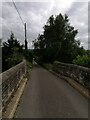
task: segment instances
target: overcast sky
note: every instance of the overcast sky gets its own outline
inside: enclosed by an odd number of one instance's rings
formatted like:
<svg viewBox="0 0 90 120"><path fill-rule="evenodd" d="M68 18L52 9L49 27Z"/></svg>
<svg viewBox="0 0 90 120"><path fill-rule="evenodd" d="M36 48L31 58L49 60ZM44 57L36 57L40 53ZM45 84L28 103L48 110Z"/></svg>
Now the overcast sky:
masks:
<svg viewBox="0 0 90 120"><path fill-rule="evenodd" d="M16 5L23 20L23 21L27 23L27 34L28 44L29 48L32 48L32 41L37 38L38 34L42 32L43 31L43 27L47 21L47 20L52 14L54 15L58 15L59 13L66 14L69 16L70 22L75 28L76 29L78 29L79 34L78 32L77 39L79 39L81 42L81 46L84 46L85 49L88 49L88 1L86 2L78 2L75 0L51 0L40 2L25 2L22 0L23 2L19 2L16 0L14 0ZM22 43L24 43L24 27L20 18L15 8L14 7L13 3L9 1L10 2L3 2L2 5L2 14L0 18L0 28L2 24L2 33L3 40L7 40L7 38L9 38L11 31L14 33L16 38ZM1 22L2 19L2 23Z"/></svg>

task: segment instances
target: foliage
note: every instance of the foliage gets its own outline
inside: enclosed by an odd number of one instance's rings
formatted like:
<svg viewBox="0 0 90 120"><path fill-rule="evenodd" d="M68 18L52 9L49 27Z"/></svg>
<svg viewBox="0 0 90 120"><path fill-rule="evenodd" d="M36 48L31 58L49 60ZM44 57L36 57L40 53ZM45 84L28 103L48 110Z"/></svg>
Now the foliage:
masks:
<svg viewBox="0 0 90 120"><path fill-rule="evenodd" d="M7 40L8 41L3 43L2 52L2 71L4 71L17 64L22 61L23 57L22 55L23 49L23 45L20 45L19 41L17 41L17 38L16 40L13 33L11 33L10 38Z"/></svg>
<svg viewBox="0 0 90 120"><path fill-rule="evenodd" d="M7 40L8 41L3 43L2 52L3 53L2 56L2 71L4 71L8 69L13 66L14 66L19 63L24 59L27 59L25 60L29 61L29 63L32 63L33 57L33 50L24 50L23 48L23 44L22 46L18 40L17 42L17 38L16 40L13 33L11 33L10 38Z"/></svg>
<svg viewBox="0 0 90 120"><path fill-rule="evenodd" d="M19 52L18 51L19 48L14 47L12 50L13 50L13 53L5 60L8 64L7 68L8 67L9 68L13 66L14 66L22 61L23 57L21 53Z"/></svg>
<svg viewBox="0 0 90 120"><path fill-rule="evenodd" d="M34 52L36 56L38 56L39 59L38 60L42 63L51 63L55 60L58 60L62 62L69 62L71 63L73 59L77 56L81 49L80 47L79 49L80 42L75 40L75 36L77 35L78 31L74 29L75 28L71 26L69 22L68 16L66 15L58 14L60 15L54 16L52 14L48 20L46 25L44 26L44 30L43 34L39 35L37 39L37 40L34 41L34 48L35 48Z"/></svg>
<svg viewBox="0 0 90 120"><path fill-rule="evenodd" d="M73 63L79 65L87 67L90 67L90 56L88 56L87 54L82 56L78 55L76 58L76 59L73 60Z"/></svg>
<svg viewBox="0 0 90 120"><path fill-rule="evenodd" d="M53 69L53 64L52 64L48 63L50 64L45 64L43 65L46 69L51 70Z"/></svg>
<svg viewBox="0 0 90 120"><path fill-rule="evenodd" d="M27 66L28 70L31 70L32 66L32 63L28 61L27 62Z"/></svg>
<svg viewBox="0 0 90 120"><path fill-rule="evenodd" d="M24 56L26 60L32 63L33 59L33 50L24 50L23 52L23 56Z"/></svg>

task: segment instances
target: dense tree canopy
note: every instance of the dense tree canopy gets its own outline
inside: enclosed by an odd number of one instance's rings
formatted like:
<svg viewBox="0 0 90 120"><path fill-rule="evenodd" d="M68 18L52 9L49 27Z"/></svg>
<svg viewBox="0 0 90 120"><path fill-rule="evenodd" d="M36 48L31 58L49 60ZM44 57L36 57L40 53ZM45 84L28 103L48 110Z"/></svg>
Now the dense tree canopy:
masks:
<svg viewBox="0 0 90 120"><path fill-rule="evenodd" d="M82 47L80 47L80 43L77 39L76 41L76 36L78 32L78 30L74 30L76 29L69 23L69 21L68 17L69 16L60 14L56 16L51 15L46 24L43 28L44 29L43 33L38 35L38 37L34 42L34 53L33 50L27 50L23 49L23 45L20 44L20 42L16 40L13 33L11 33L10 38L6 41L8 42L4 42L2 46L2 70L4 71L13 66L17 64L22 61L23 58L25 58L32 63L33 57L34 54L34 58L38 61L37 62L41 64L46 63L53 63L55 60L58 61L69 63L72 63L80 65L87 67L90 67L90 51L88 50L86 50ZM0 43L1 45L1 41Z"/></svg>
<svg viewBox="0 0 90 120"><path fill-rule="evenodd" d="M67 15L64 15L60 14L56 16L53 16L52 14L48 20L45 26L44 25L44 30L43 34L42 34L38 36L37 40L34 41L34 44L35 52L39 60L39 61L44 62L53 62L54 60L58 60L62 62L67 62L71 63L73 60L77 55L82 53L81 50L82 48L79 47L80 43L80 42L75 39L76 36L78 32L78 30L75 30L73 26L70 25L69 20Z"/></svg>

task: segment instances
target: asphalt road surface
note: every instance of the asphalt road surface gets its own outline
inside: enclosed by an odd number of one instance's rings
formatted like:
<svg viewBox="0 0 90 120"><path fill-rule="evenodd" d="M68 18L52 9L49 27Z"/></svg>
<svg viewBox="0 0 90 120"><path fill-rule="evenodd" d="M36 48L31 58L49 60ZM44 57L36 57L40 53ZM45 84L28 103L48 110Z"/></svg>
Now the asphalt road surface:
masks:
<svg viewBox="0 0 90 120"><path fill-rule="evenodd" d="M59 78L49 72L38 65L36 63L33 68L31 73L31 77L29 81L28 81L21 99L15 115L16 118L88 118L88 100L85 98L76 90L66 82L66 81Z"/></svg>

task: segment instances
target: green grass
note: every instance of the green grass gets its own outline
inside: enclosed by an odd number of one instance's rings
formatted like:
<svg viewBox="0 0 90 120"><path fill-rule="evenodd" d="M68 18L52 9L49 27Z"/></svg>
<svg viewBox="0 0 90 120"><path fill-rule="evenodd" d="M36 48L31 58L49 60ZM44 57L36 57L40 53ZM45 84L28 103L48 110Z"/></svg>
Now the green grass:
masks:
<svg viewBox="0 0 90 120"><path fill-rule="evenodd" d="M27 68L28 70L32 69L32 63L28 61L27 61L26 65L27 63Z"/></svg>

